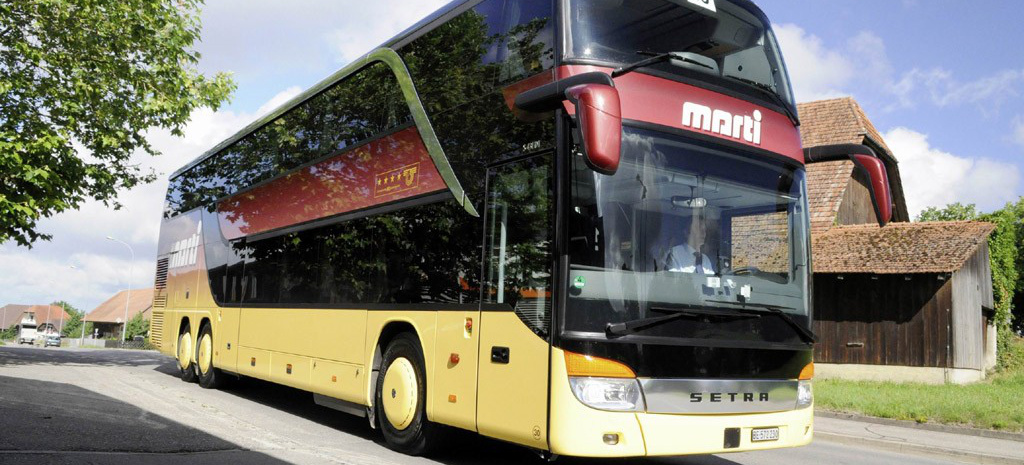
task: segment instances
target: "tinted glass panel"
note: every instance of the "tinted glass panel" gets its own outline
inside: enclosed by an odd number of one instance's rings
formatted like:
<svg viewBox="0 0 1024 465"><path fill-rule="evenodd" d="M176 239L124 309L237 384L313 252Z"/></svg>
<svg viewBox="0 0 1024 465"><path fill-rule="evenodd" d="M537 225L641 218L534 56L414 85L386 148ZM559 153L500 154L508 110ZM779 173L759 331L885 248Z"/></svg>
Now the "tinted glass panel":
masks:
<svg viewBox="0 0 1024 465"><path fill-rule="evenodd" d="M283 241L280 237L247 243L240 253L244 259L243 295L242 302L248 304L273 304L278 303L281 289L281 275L280 271L283 255Z"/></svg>
<svg viewBox="0 0 1024 465"><path fill-rule="evenodd" d="M509 105L510 99L522 89L514 86L524 79L544 73L552 74L554 28L551 0L488 0L403 47L400 51L415 81L419 93L443 148L460 182L477 209L482 211L486 167L501 158L522 155L524 145L540 148L551 147L554 137L553 119L525 122L516 117Z"/></svg>
<svg viewBox="0 0 1024 465"><path fill-rule="evenodd" d="M168 216L202 206L213 208L215 200L287 172L318 159L337 153L355 144L378 136L410 123L411 115L393 72L384 64L376 63L362 70L276 119L224 150L172 180L168 196Z"/></svg>
<svg viewBox="0 0 1024 465"><path fill-rule="evenodd" d="M491 169L489 177L490 188L487 222L487 269L484 302L506 304L514 309L521 319L538 333L546 333L549 327L551 308L551 278L553 215L553 201L554 197L550 164L551 156L545 155Z"/></svg>
<svg viewBox="0 0 1024 465"><path fill-rule="evenodd" d="M480 220L468 218L460 205L450 202L416 206L396 212L356 219L338 224L241 244L212 243L207 245L206 255L210 269L211 288L220 304L240 303L264 306L302 304L337 306L392 303L464 304L478 302L479 295ZM244 260L244 279L238 279L238 269ZM204 234L220 234L209 230Z"/></svg>
<svg viewBox="0 0 1024 465"><path fill-rule="evenodd" d="M695 2L676 0L644 0L612 1L568 0L566 51L568 58L623 64L636 62L646 57L637 51L654 53L685 52L709 58L717 64L717 69L680 64L665 63L651 67L669 73L684 74L692 78L730 87L760 99L764 98L763 92L772 92L790 107L794 102L786 70L773 33L764 17L728 0L717 0L715 12Z"/></svg>
<svg viewBox="0 0 1024 465"><path fill-rule="evenodd" d="M696 307L724 313L741 306L781 309L802 324L810 322L807 301L809 280L808 223L803 169L763 157L752 157L675 136L625 127L620 169L612 176L598 175L584 165L581 156L573 156L572 209L569 217L570 254L569 296L565 317L566 330L603 334L608 324L666 315L665 309ZM689 317L641 327L636 331L653 336L800 342L800 336L780 318L697 318Z"/></svg>
<svg viewBox="0 0 1024 465"><path fill-rule="evenodd" d="M510 83L535 74L552 66L554 62L554 25L551 1L523 0L507 0L505 6L504 27L502 34L500 65L498 76L499 83Z"/></svg>

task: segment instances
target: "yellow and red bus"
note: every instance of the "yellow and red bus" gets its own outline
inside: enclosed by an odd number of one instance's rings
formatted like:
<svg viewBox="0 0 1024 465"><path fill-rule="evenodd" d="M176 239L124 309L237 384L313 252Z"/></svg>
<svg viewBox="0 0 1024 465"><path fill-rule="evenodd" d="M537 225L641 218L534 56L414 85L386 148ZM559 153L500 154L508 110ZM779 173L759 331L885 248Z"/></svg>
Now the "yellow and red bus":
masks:
<svg viewBox="0 0 1024 465"><path fill-rule="evenodd" d="M426 454L447 428L459 428L529 447L546 455L632 457L745 451L805 445L813 438L811 266L805 164L816 161L851 158L872 180L880 222L888 221L891 204L883 166L865 146L801 148L793 94L778 46L766 16L749 0L457 0L206 152L171 176L160 238L151 339L160 350L177 358L182 377L211 389L236 376L257 378L309 391L320 404L365 417L396 451Z"/></svg>

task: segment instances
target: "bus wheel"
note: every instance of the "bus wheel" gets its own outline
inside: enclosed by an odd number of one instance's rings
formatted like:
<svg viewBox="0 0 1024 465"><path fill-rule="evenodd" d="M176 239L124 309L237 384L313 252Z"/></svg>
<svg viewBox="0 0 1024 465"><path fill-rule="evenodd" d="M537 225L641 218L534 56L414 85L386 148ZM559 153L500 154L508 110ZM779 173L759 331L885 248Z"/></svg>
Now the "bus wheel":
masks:
<svg viewBox="0 0 1024 465"><path fill-rule="evenodd" d="M207 323L202 326L200 331L196 351L196 365L198 373L198 382L201 387L209 389L217 389L223 387L225 380L225 376L220 369L213 367L213 342L211 326Z"/></svg>
<svg viewBox="0 0 1024 465"><path fill-rule="evenodd" d="M417 338L409 333L401 333L392 340L384 353L381 366L383 370L377 378L375 400L376 415L382 432L388 446L397 451L412 455L422 455L430 451L437 442L440 426L428 421L425 414L426 392L423 356Z"/></svg>
<svg viewBox="0 0 1024 465"><path fill-rule="evenodd" d="M177 358L181 379L186 382L192 382L196 380L196 372L195 365L193 361L193 355L192 340L190 334L190 327L187 325L179 336L178 345Z"/></svg>

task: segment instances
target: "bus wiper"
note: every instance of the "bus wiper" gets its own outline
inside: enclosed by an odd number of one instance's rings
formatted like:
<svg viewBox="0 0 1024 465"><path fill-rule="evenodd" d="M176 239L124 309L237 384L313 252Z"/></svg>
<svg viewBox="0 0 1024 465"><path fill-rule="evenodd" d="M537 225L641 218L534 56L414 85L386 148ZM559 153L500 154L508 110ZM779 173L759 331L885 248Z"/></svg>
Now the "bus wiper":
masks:
<svg viewBox="0 0 1024 465"><path fill-rule="evenodd" d="M796 115L792 112L787 104L778 95L773 87L767 84L749 79L731 75L724 75L724 77L745 83L755 88L768 97L773 102L784 109L785 113L793 124L799 126L800 124Z"/></svg>
<svg viewBox="0 0 1024 465"><path fill-rule="evenodd" d="M636 332L639 330L678 319L685 318L699 318L704 317L728 319L739 319L760 317L760 315L746 312L712 309L695 305L684 304L676 307L662 307L654 306L650 307L650 311L668 314L663 316L643 318L619 323L609 323L606 327L607 336L619 336Z"/></svg>
<svg viewBox="0 0 1024 465"><path fill-rule="evenodd" d="M744 313L761 315L768 314L778 316L795 330L800 335L803 340L809 344L817 341L817 336L809 329L801 325L792 318L784 309L794 309L791 307L779 306L767 304L744 302L709 300L709 303L733 305L740 306L736 311Z"/></svg>
<svg viewBox="0 0 1024 465"><path fill-rule="evenodd" d="M641 68L668 61L671 61L699 66L718 73L718 68L717 63L712 59L690 52L676 52L660 53L644 51L638 51L635 53L651 57L625 66L613 71L611 75L614 78L624 75Z"/></svg>

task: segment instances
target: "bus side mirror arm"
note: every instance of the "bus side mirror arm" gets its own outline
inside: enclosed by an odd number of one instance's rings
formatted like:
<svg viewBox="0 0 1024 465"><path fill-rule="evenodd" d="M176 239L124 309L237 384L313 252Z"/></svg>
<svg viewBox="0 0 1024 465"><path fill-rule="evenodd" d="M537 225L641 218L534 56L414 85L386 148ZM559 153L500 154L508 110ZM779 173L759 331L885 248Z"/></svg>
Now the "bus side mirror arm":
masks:
<svg viewBox="0 0 1024 465"><path fill-rule="evenodd" d="M610 76L601 72L592 72L573 76L531 89L516 96L514 105L520 110L537 113L552 111L562 107L564 101L568 101L573 104L585 157L588 167L601 174L612 175L617 171L621 154L622 128L622 120L619 94Z"/></svg>
<svg viewBox="0 0 1024 465"><path fill-rule="evenodd" d="M886 168L883 162L870 147L860 144L837 144L833 145L818 146L804 149L805 164L843 160L849 160L853 162L856 169L867 175L869 182L868 187L871 193L873 206L880 226L884 226L891 221L893 210L893 200Z"/></svg>

